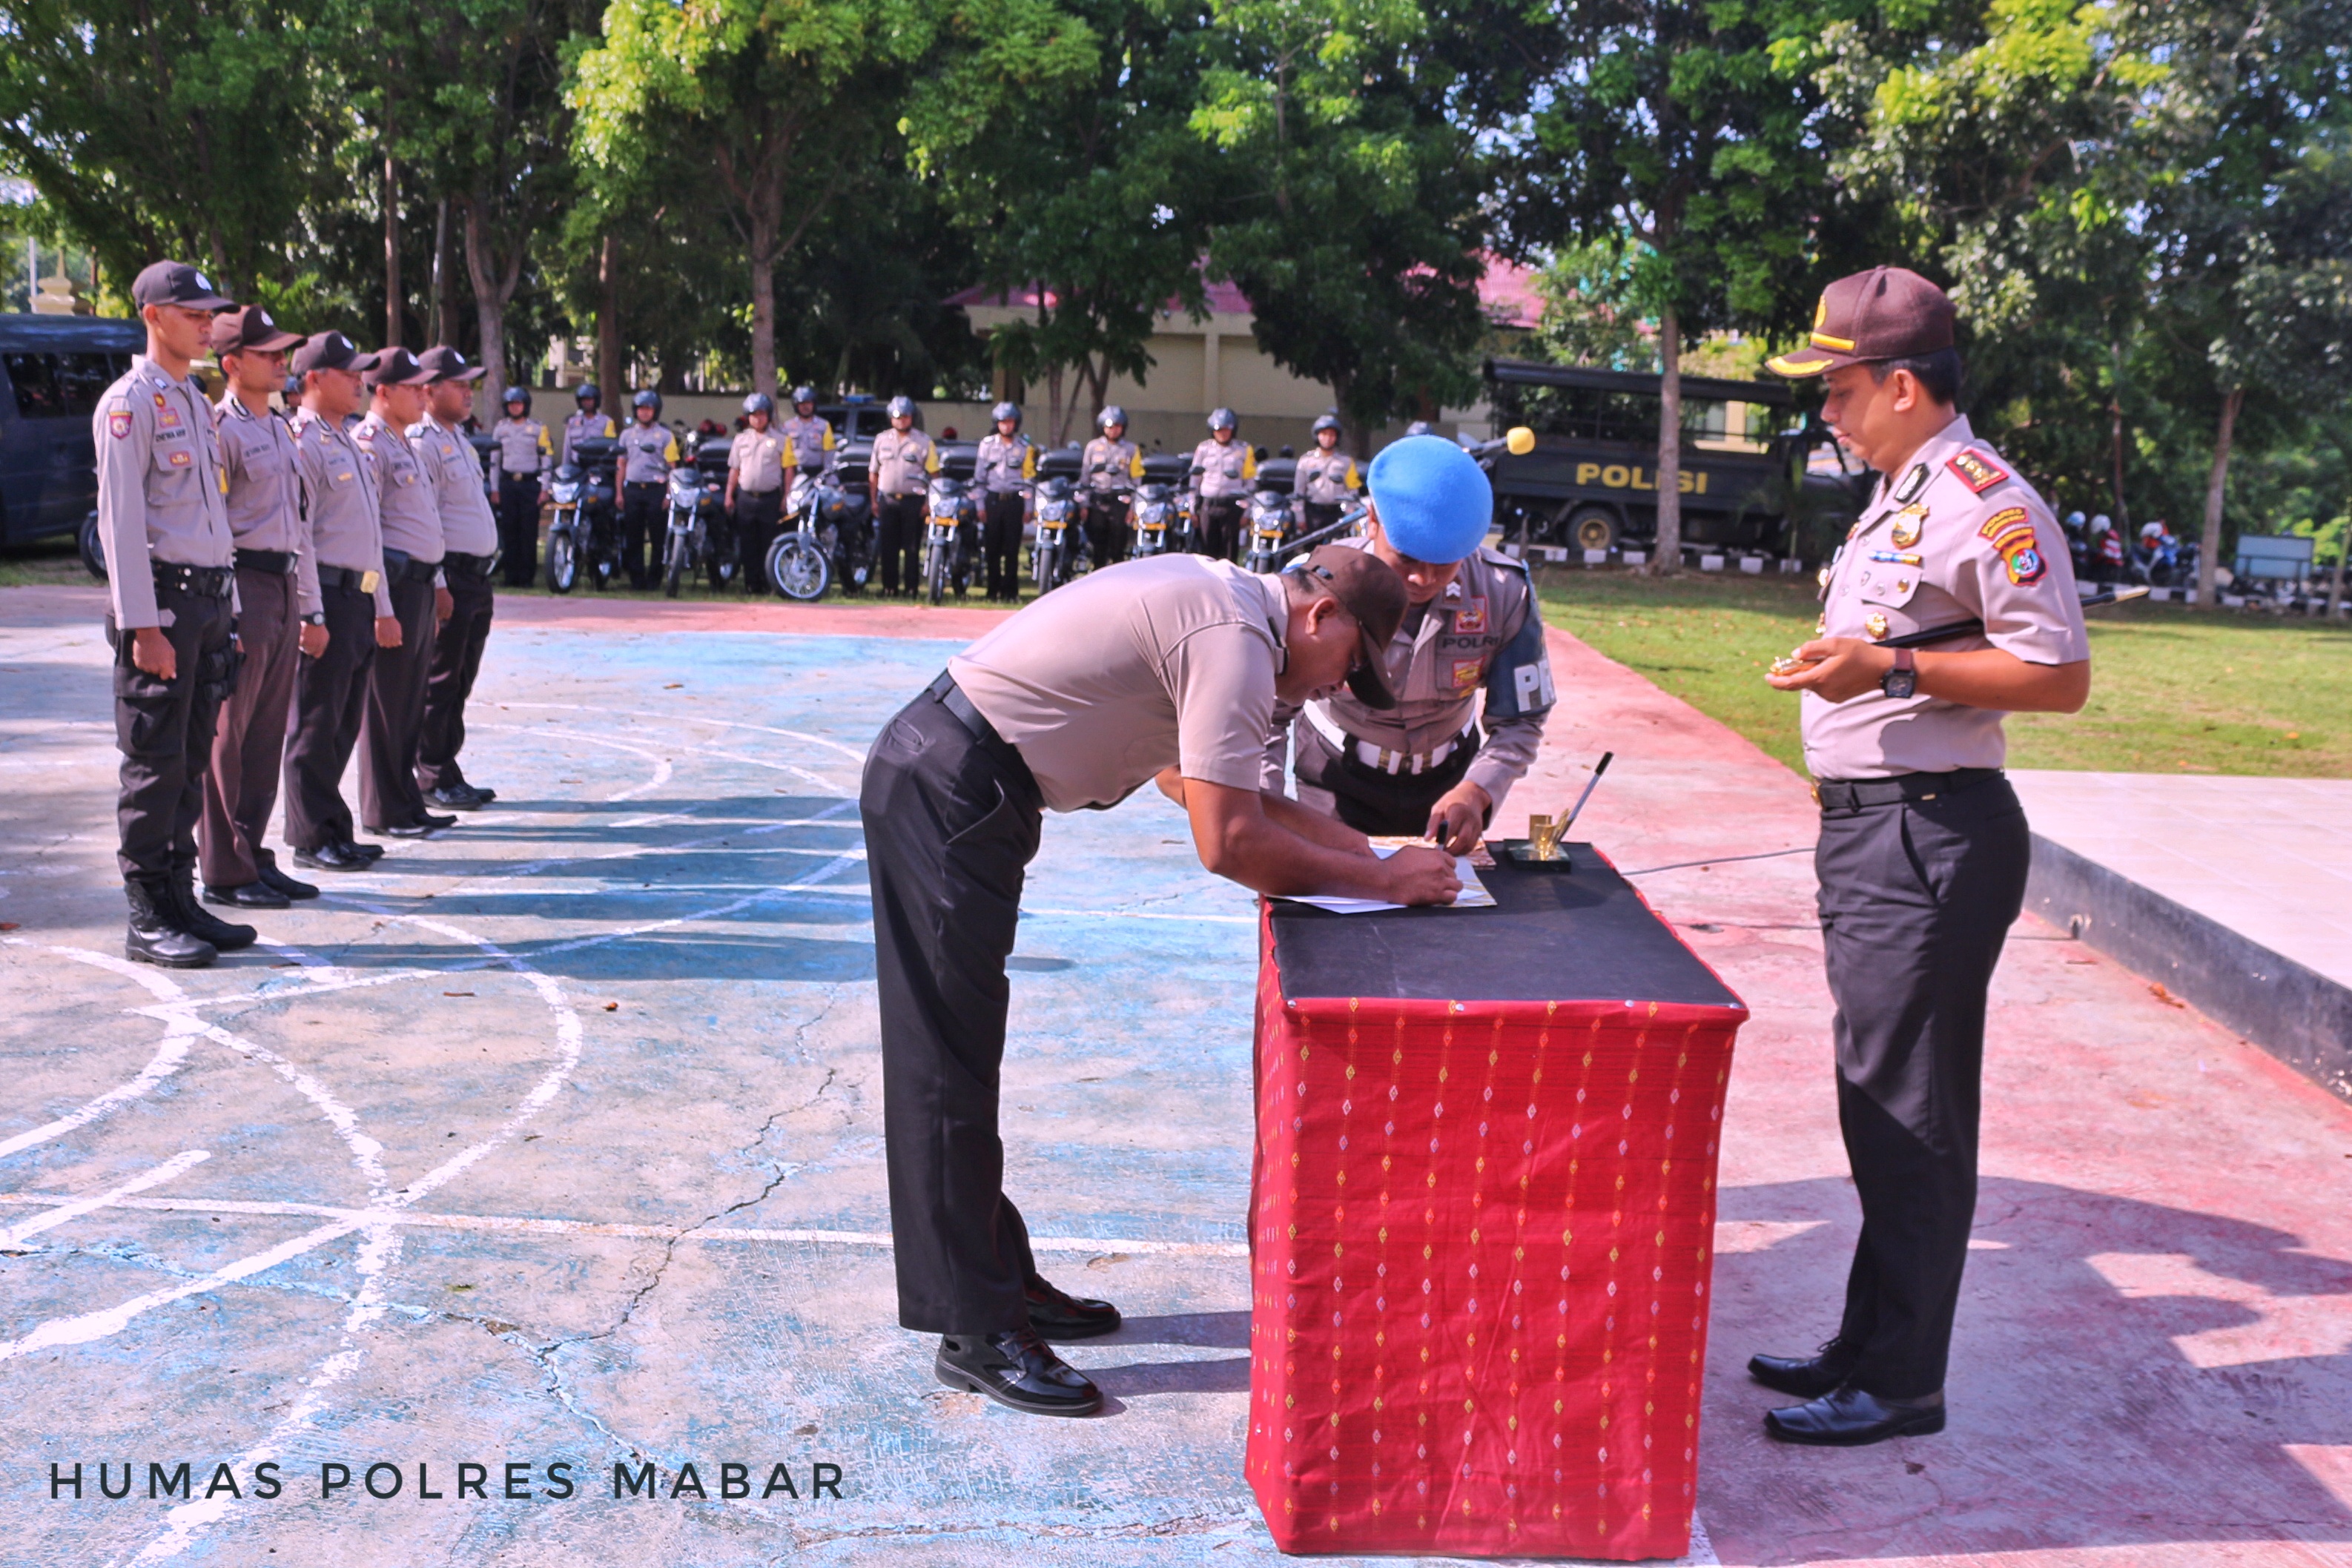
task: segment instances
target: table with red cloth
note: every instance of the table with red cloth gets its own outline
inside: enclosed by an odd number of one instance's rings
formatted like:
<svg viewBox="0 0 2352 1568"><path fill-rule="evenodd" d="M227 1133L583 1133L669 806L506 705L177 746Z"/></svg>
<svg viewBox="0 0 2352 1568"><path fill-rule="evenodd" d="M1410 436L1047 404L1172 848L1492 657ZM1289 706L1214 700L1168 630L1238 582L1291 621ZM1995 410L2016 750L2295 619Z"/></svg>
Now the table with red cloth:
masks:
<svg viewBox="0 0 2352 1568"><path fill-rule="evenodd" d="M1572 873L1501 864L1482 873L1497 906L1339 915L1277 900L1264 904L1255 1045L1256 1139L1251 1202L1252 1372L1245 1472L1276 1543L1286 1552L1669 1558L1686 1552L1693 1512L1722 1108L1742 1003L1590 845L1571 845Z"/></svg>

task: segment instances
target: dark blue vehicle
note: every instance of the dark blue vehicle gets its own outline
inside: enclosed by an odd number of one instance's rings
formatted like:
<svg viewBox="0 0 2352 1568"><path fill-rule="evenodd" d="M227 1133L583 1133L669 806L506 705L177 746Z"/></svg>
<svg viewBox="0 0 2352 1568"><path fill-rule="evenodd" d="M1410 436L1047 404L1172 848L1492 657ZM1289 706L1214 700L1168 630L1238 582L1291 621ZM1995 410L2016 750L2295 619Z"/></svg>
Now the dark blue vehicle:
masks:
<svg viewBox="0 0 2352 1568"><path fill-rule="evenodd" d="M79 529L95 515L96 484L92 421L99 400L109 386L129 370L131 355L144 349L145 330L138 321L0 312L0 543L12 546ZM83 553L95 572L94 538L83 529Z"/></svg>

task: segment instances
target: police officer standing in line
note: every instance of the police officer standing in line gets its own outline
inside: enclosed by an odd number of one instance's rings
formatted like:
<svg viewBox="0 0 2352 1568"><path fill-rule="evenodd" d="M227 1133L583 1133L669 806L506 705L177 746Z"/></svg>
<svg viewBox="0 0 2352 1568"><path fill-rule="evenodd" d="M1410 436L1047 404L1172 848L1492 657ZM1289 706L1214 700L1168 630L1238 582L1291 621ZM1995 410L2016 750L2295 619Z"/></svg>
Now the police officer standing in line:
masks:
<svg viewBox="0 0 2352 1568"><path fill-rule="evenodd" d="M529 387L515 385L504 389L501 417L492 429L499 462L497 516L498 535L506 586L516 589L530 587L536 577L541 485L552 463L553 442L545 424L530 417L531 400Z"/></svg>
<svg viewBox="0 0 2352 1568"><path fill-rule="evenodd" d="M1240 536L1244 504L1256 473L1255 450L1236 439L1237 416L1232 409L1221 407L1211 413L1208 422L1212 435L1194 448L1190 474L1193 497L1193 549L1221 559L1233 559Z"/></svg>
<svg viewBox="0 0 2352 1568"><path fill-rule="evenodd" d="M1290 732L1300 802L1370 834L1429 836L1461 854L1474 846L1508 790L1534 761L1555 694L1539 608L1525 565L1483 544L1494 513L1491 481L1467 452L1438 436L1419 436L1392 443L1370 465L1371 504L1367 535L1330 548L1368 551L1397 571L1406 586L1407 610L1384 653L1386 676L1399 701L1377 711L1342 691L1300 707L1277 709L1266 787L1280 789L1284 730Z"/></svg>
<svg viewBox="0 0 2352 1568"><path fill-rule="evenodd" d="M1002 401L991 411L996 430L979 443L974 479L982 493L982 527L987 599L992 601L1017 602L1019 596L1018 559L1029 499L1034 487L1036 449L1020 431L1021 411L1015 403Z"/></svg>
<svg viewBox="0 0 2352 1568"><path fill-rule="evenodd" d="M2064 540L2048 507L1954 409L1961 380L1951 302L1934 284L1903 268L1881 267L1832 283L1821 298L1808 347L1768 363L1784 377L1828 377L1823 419L1881 478L1876 495L1824 573L1822 632L1767 678L1775 688L1802 693L1801 737L1823 816L1816 859L1826 971L1832 998L1838 1108L1863 1218L1839 1332L1812 1357L1755 1356L1748 1370L1761 1384L1807 1401L1767 1415L1768 1434L1785 1442L1848 1446L1943 1429L1948 1353L1975 1204L1983 1035L1990 980L2025 892L2029 827L2002 768L2006 712L2077 712L2090 691L2089 650ZM1880 647L1888 637L1976 620L1983 632L1915 652Z"/></svg>
<svg viewBox="0 0 2352 1568"><path fill-rule="evenodd" d="M1107 405L1097 418L1100 434L1087 443L1081 456L1081 478L1086 504L1085 528L1096 570L1120 558L1131 493L1145 473L1138 444L1126 439L1127 417L1121 405Z"/></svg>
<svg viewBox="0 0 2352 1568"><path fill-rule="evenodd" d="M772 426L773 405L767 394L754 392L741 404L748 426L735 434L730 449L723 507L735 519L740 569L747 591L761 594L773 589L766 580L766 557L778 528L789 478L796 465L796 442Z"/></svg>
<svg viewBox="0 0 2352 1568"><path fill-rule="evenodd" d="M323 650L328 631L305 607L317 602L316 571L302 509L293 433L268 400L285 382L288 350L305 340L279 329L264 308L254 306L215 317L209 341L228 382L215 425L226 482L226 512L236 544L239 643L244 656L236 687L221 709L205 785L199 843L204 897L213 903L249 908L286 908L291 900L316 897L318 889L279 872L261 839L276 806L292 693L301 654Z"/></svg>
<svg viewBox="0 0 2352 1568"><path fill-rule="evenodd" d="M902 567L907 594L919 591L928 479L940 471L938 449L926 434L913 428L916 407L910 397L894 396L887 407L890 428L875 436L868 472L869 496L877 521L883 589L887 595L899 593Z"/></svg>
<svg viewBox="0 0 2352 1568"><path fill-rule="evenodd" d="M1302 504L1302 531L1311 533L1335 526L1348 506L1353 503L1363 484L1355 458L1339 448L1342 424L1335 414L1328 413L1316 419L1312 430L1316 445L1297 461L1293 490Z"/></svg>
<svg viewBox="0 0 2352 1568"><path fill-rule="evenodd" d="M835 434L829 422L816 414L816 394L814 387L803 385L793 390L793 414L778 426L798 454L801 469L813 475L821 472L831 460L835 448Z"/></svg>
<svg viewBox="0 0 2352 1568"><path fill-rule="evenodd" d="M494 614L493 576L498 558L497 525L488 501L481 461L462 427L472 404L471 383L486 373L482 367L467 365L457 349L443 344L427 350L418 361L434 378L426 390L426 418L405 432L440 512L445 545L443 577L452 608L436 633L418 744L415 781L429 803L453 810L477 810L495 799L496 790L478 786L466 779L458 758L465 741L464 708L476 681Z"/></svg>
<svg viewBox="0 0 2352 1568"><path fill-rule="evenodd" d="M372 663L361 749L362 821L369 831L415 838L455 823L456 817L429 812L415 775L439 624L452 614L455 603L440 575L446 545L438 504L405 431L421 419L433 373L403 347L380 350L365 379L373 395L369 413L353 433L376 486L388 586L401 636L396 646L380 646Z"/></svg>
<svg viewBox="0 0 2352 1568"><path fill-rule="evenodd" d="M640 590L649 587L653 579L647 553L649 544L657 561L665 536L667 514L667 483L670 468L679 461L679 451L674 433L658 422L663 402L657 390L645 389L634 394L632 424L620 434L621 550L631 586Z"/></svg>
<svg viewBox="0 0 2352 1568"><path fill-rule="evenodd" d="M172 967L199 967L256 939L253 927L223 923L197 905L194 894L195 834L217 712L235 679L236 572L213 419L190 364L204 354L213 314L233 307L194 266L158 261L137 275L131 292L148 332L146 349L100 399L93 418L98 484L98 530L108 570L116 727L121 752L118 858L129 903L128 957Z"/></svg>
<svg viewBox="0 0 2352 1568"><path fill-rule="evenodd" d="M361 733L373 664L380 649L397 649L403 638L385 570L378 492L371 468L347 423L363 395L362 376L377 363L340 332L313 335L296 351L292 366L302 378L301 405L293 414L292 425L312 567L304 575L306 635L293 693L293 725L284 758L285 835L299 867L334 871L363 871L382 854L382 845L356 841L352 815L340 787Z"/></svg>
<svg viewBox="0 0 2352 1568"><path fill-rule="evenodd" d="M1100 1391L1045 1342L1108 1334L1121 1322L1110 1302L1071 1298L1038 1275L1023 1218L1005 1192L997 1112L1009 991L1006 976L1026 865L1038 849L1042 812L1108 807L1173 767L1203 866L1263 893L1346 893L1410 904L1448 903L1459 890L1451 858L1429 848L1376 859L1361 834L1260 788L1263 743L1276 701L1304 702L1346 683L1374 706L1391 702L1380 660L1403 609L1404 589L1390 568L1361 551L1323 549L1281 577L1252 575L1229 563L1171 554L1094 572L1037 600L950 662L947 672L884 727L866 762L860 801L872 889L879 994L886 1142L901 1326L942 1336L934 1363L940 1380L1034 1415L1086 1416L1101 1407Z"/></svg>
<svg viewBox="0 0 2352 1568"><path fill-rule="evenodd" d="M592 382L580 384L575 390L576 411L565 422L561 444L556 457L556 466L575 463L574 450L579 441L591 438L614 439L618 433L614 421L601 411L601 392L597 385Z"/></svg>

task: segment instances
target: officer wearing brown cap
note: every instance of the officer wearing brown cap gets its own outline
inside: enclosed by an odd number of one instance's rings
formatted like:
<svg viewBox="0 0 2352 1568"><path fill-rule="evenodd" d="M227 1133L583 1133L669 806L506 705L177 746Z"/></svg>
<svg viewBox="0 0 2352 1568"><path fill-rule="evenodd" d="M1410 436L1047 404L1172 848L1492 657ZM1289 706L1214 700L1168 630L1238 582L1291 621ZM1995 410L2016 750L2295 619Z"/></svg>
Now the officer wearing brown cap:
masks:
<svg viewBox="0 0 2352 1568"><path fill-rule="evenodd" d="M1259 788L1264 739L1277 699L1297 702L1347 685L1369 704L1392 706L1381 657L1405 608L1404 585L1390 567L1363 552L1325 549L1279 578L1195 556L1162 556L1099 570L1041 598L950 662L948 671L884 727L866 760L861 797L876 928L888 1173L901 1325L943 1336L934 1365L940 1379L1032 1414L1077 1416L1100 1408L1100 1392L1044 1343L1111 1333L1120 1319L1109 1303L1073 1299L1038 1277L1022 1217L1003 1192L997 1085L1007 1018L1007 976L1025 865L1038 848L1042 811L1108 808L1173 766L1199 852L1208 869L1266 894L1344 893L1419 904L1449 902L1458 891L1451 857L1430 849L1376 859L1363 835Z"/></svg>
<svg viewBox="0 0 2352 1568"><path fill-rule="evenodd" d="M256 939L255 928L214 918L195 900L196 831L217 714L236 679L234 543L225 507L226 483L211 412L189 366L205 353L214 314L233 306L197 268L184 263L157 262L137 275L131 293L148 331L146 350L99 400L93 421L98 484L98 533L109 571L107 636L114 651L113 684L121 768L119 859L131 911L125 950L132 959L176 967L199 967Z"/></svg>
<svg viewBox="0 0 2352 1568"><path fill-rule="evenodd" d="M1955 409L1961 377L1951 301L1929 281L1902 268L1881 267L1833 282L1822 297L1807 346L1769 363L1780 375L1828 379L1823 417L1849 449L1881 475L1876 494L1823 573L1820 632L1768 677L1776 688L1801 693L1802 741L1822 814L1816 861L1834 1042L1840 1120L1864 1216L1838 1333L1811 1357L1755 1356L1751 1375L1808 1402L1769 1414L1767 1432L1782 1441L1847 1446L1943 1429L1948 1353L1975 1202L1983 1034L1990 979L2022 899L2029 862L2028 825L2002 768L2006 712L2077 712L2090 691L2089 651L2064 540L2042 499ZM1916 652L1883 646L1890 638L1977 621L1982 631Z"/></svg>
<svg viewBox="0 0 2352 1568"><path fill-rule="evenodd" d="M495 798L495 790L472 785L464 776L457 758L465 741L464 709L477 678L493 617L493 575L499 553L498 522L488 500L486 472L461 426L472 408L471 383L484 376L484 368L469 365L456 348L444 345L428 349L419 361L434 377L426 391L427 417L406 431L440 512L446 549L441 565L452 609L436 633L420 736L415 781L428 803L455 810L477 810Z"/></svg>
<svg viewBox="0 0 2352 1568"><path fill-rule="evenodd" d="M205 899L236 907L274 909L317 895L317 888L280 873L261 840L276 805L291 698L300 654L322 651L327 634L322 618L313 621L301 606L317 599L315 564L309 551L292 430L269 402L285 382L289 351L304 340L278 328L263 307L251 306L214 318L209 342L228 382L217 410L217 434L226 482L226 510L235 546L242 664L236 686L221 710L206 781L198 838Z"/></svg>
<svg viewBox="0 0 2352 1568"><path fill-rule="evenodd" d="M308 636L295 681L293 728L285 755L285 834L299 866L341 872L365 870L382 852L382 846L356 841L352 816L340 786L360 736L373 661L380 649L397 649L403 638L385 573L376 483L346 421L357 411L364 392L362 377L377 363L339 331L311 336L296 352L291 366L303 380L302 402L292 422L310 548L316 594L303 602L306 622L314 615L324 641Z"/></svg>
<svg viewBox="0 0 2352 1568"><path fill-rule="evenodd" d="M353 434L376 486L388 584L402 638L396 646L380 648L373 662L361 745L361 816L368 831L414 838L454 824L456 817L429 812L415 776L438 628L455 607L441 575L446 543L440 509L420 460L404 433L422 417L434 373L403 347L382 349L364 378L372 394L369 412Z"/></svg>

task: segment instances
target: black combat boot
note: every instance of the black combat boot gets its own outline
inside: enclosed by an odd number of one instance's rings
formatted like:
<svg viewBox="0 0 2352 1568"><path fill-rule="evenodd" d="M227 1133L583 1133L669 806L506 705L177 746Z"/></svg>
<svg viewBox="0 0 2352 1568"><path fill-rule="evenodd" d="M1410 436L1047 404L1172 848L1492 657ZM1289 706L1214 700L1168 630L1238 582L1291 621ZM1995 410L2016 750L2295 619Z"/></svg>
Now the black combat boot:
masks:
<svg viewBox="0 0 2352 1568"><path fill-rule="evenodd" d="M125 889L131 913L124 950L131 959L174 968L193 968L209 966L218 957L215 946L183 929L164 884L129 882Z"/></svg>
<svg viewBox="0 0 2352 1568"><path fill-rule="evenodd" d="M171 911L177 927L223 953L248 947L257 938L258 931L253 926L225 922L203 908L194 891L192 872L176 873L170 882Z"/></svg>

